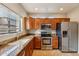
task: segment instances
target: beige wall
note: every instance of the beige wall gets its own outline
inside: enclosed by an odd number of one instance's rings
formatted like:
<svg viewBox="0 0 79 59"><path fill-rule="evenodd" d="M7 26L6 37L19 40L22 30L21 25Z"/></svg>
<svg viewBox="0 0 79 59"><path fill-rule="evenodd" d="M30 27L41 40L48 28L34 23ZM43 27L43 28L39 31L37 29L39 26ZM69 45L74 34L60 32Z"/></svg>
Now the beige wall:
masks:
<svg viewBox="0 0 79 59"><path fill-rule="evenodd" d="M79 7L76 8L67 14L67 17L71 18L70 22L71 21L75 21L79 22Z"/></svg>
<svg viewBox="0 0 79 59"><path fill-rule="evenodd" d="M22 16L27 16L27 14L25 10L20 4L14 3L2 3L10 9Z"/></svg>
<svg viewBox="0 0 79 59"><path fill-rule="evenodd" d="M70 19L70 21L74 21L78 22L78 53L79 51L79 7L76 8L67 14L67 17L71 18Z"/></svg>

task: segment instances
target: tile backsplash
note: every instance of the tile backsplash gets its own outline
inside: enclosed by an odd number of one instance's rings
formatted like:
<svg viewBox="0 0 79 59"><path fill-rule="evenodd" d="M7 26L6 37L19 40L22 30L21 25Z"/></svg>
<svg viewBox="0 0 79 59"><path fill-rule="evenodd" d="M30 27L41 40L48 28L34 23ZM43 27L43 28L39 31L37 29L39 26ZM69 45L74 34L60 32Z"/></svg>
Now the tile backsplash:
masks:
<svg viewBox="0 0 79 59"><path fill-rule="evenodd" d="M31 30L30 29L29 34L37 34L35 35L40 34L41 34L41 31L43 31L39 29L37 30ZM52 34L56 34L56 30L51 30L51 32Z"/></svg>

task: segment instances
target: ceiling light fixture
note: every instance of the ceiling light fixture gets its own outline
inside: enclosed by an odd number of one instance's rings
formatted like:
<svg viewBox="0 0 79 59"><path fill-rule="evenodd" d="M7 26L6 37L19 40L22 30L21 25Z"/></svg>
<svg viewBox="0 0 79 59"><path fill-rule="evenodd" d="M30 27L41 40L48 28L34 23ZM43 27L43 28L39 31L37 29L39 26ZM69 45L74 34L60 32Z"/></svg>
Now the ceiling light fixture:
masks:
<svg viewBox="0 0 79 59"><path fill-rule="evenodd" d="M60 11L63 11L63 8L60 8Z"/></svg>
<svg viewBox="0 0 79 59"><path fill-rule="evenodd" d="M38 10L38 8L35 8L35 10Z"/></svg>

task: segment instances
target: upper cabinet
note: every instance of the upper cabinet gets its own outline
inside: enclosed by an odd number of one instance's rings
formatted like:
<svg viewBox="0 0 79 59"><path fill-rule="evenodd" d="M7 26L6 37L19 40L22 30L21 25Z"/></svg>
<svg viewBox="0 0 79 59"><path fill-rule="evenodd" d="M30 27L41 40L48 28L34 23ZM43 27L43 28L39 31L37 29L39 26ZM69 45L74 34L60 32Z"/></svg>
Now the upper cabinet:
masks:
<svg viewBox="0 0 79 59"><path fill-rule="evenodd" d="M43 22L43 23L48 24L50 24L50 19L49 18L45 18Z"/></svg>
<svg viewBox="0 0 79 59"><path fill-rule="evenodd" d="M23 32L26 32L26 27L27 17L23 17L22 20L22 28Z"/></svg>
<svg viewBox="0 0 79 59"><path fill-rule="evenodd" d="M31 31L33 29L40 29L41 28L41 24L51 24L52 31L53 30L57 29L56 28L56 24L58 23L65 22L69 22L71 20L68 18L35 18L29 17L29 23Z"/></svg>
<svg viewBox="0 0 79 59"><path fill-rule="evenodd" d="M63 18L62 22L69 22L71 20L68 18Z"/></svg>
<svg viewBox="0 0 79 59"><path fill-rule="evenodd" d="M51 27L53 31L54 30L56 29L56 20L58 19L50 19L51 23Z"/></svg>
<svg viewBox="0 0 79 59"><path fill-rule="evenodd" d="M31 17L29 17L29 24L30 30L35 29L35 19Z"/></svg>
<svg viewBox="0 0 79 59"><path fill-rule="evenodd" d="M41 24L50 24L52 22L47 18L35 18L35 29L40 29L41 28Z"/></svg>
<svg viewBox="0 0 79 59"><path fill-rule="evenodd" d="M35 29L40 29L41 25L40 27L41 22L41 19L37 18L35 20Z"/></svg>

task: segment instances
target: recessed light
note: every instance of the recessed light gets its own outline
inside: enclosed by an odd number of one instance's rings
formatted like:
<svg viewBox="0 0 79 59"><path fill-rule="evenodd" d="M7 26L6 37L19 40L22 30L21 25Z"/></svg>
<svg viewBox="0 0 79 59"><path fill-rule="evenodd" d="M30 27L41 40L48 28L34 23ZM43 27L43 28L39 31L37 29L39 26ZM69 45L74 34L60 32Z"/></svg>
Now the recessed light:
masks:
<svg viewBox="0 0 79 59"><path fill-rule="evenodd" d="M38 10L38 8L35 8L35 10Z"/></svg>
<svg viewBox="0 0 79 59"><path fill-rule="evenodd" d="M63 8L60 8L60 11L63 11Z"/></svg>

